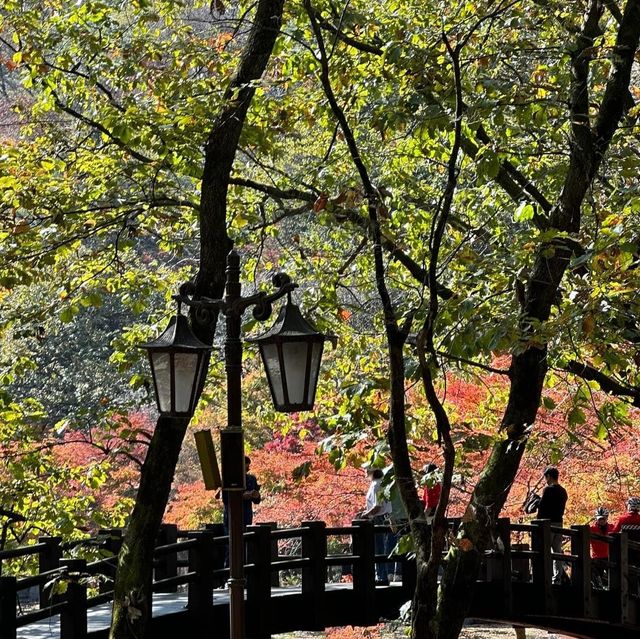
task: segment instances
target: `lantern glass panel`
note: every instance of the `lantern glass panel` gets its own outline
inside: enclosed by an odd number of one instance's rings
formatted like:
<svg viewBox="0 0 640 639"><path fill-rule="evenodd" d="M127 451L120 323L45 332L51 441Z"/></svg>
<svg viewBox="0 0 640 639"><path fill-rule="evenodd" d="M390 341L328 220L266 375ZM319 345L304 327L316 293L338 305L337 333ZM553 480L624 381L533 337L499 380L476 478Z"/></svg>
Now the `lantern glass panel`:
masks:
<svg viewBox="0 0 640 639"><path fill-rule="evenodd" d="M274 402L276 406L284 404L283 383L277 346L275 343L265 344L260 344L264 365L266 370L273 396Z"/></svg>
<svg viewBox="0 0 640 639"><path fill-rule="evenodd" d="M189 412L195 383L196 383L196 373L198 369L198 353L177 352L174 356L175 378L175 411L181 413L185 413Z"/></svg>
<svg viewBox="0 0 640 639"><path fill-rule="evenodd" d="M308 346L307 342L299 341L294 342L286 342L282 344L283 363L286 379L288 395L288 403L296 405L305 403L305 387L307 367L307 356Z"/></svg>
<svg viewBox="0 0 640 639"><path fill-rule="evenodd" d="M315 394L317 384L321 358L323 349L323 342L316 342L311 345L312 351L311 355L310 374L309 384L307 394L307 402L310 406L314 404Z"/></svg>
<svg viewBox="0 0 640 639"><path fill-rule="evenodd" d="M171 412L171 369L170 354L165 352L152 352L150 356L156 387L160 412Z"/></svg>
<svg viewBox="0 0 640 639"><path fill-rule="evenodd" d="M196 393L194 399L194 407L202 392L206 379L210 357L208 352L202 355L199 362L198 370L195 382L197 386Z"/></svg>

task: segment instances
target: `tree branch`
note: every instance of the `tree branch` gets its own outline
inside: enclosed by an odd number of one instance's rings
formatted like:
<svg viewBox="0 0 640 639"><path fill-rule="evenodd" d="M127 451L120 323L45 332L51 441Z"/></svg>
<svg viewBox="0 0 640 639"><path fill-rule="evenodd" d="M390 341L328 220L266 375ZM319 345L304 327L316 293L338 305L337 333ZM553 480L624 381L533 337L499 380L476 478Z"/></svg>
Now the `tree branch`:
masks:
<svg viewBox="0 0 640 639"><path fill-rule="evenodd" d="M585 380L596 382L603 391L611 395L623 397L628 397L632 399L632 405L640 408L640 388L625 385L593 367L587 364L572 360L564 366L564 370L573 374Z"/></svg>
<svg viewBox="0 0 640 639"><path fill-rule="evenodd" d="M621 24L623 19L623 15L620 9L614 0L604 0L604 5L608 8L610 13L619 24Z"/></svg>
<svg viewBox="0 0 640 639"><path fill-rule="evenodd" d="M385 51L382 47L372 44L362 42L345 34L342 30L327 20L322 18L320 11L314 10L313 9L315 18L319 26L335 35L337 39L350 46L351 47L363 52L381 56Z"/></svg>
<svg viewBox="0 0 640 639"><path fill-rule="evenodd" d="M264 193L277 200L297 200L312 203L319 197L314 193L293 188L289 189L281 189L275 186L268 185L244 178L236 177L231 177L229 181L231 185L246 187Z"/></svg>
<svg viewBox="0 0 640 639"><path fill-rule="evenodd" d="M143 163L148 164L154 162L153 159L133 149L120 138L107 129L104 125L88 117L62 102L56 92L52 91L56 107L69 115L75 119L101 132L116 144L120 148L133 158Z"/></svg>
<svg viewBox="0 0 640 639"><path fill-rule="evenodd" d="M500 369L458 356L456 356L438 349L437 354L445 359L461 363L470 366L475 367L490 373L506 376L510 376L510 371L507 369Z"/></svg>
<svg viewBox="0 0 640 639"><path fill-rule="evenodd" d="M640 37L640 0L628 0L620 24L612 57L612 68L598 114L595 127L595 141L598 167L623 116L634 103L629 92L629 87L634 58L639 45Z"/></svg>

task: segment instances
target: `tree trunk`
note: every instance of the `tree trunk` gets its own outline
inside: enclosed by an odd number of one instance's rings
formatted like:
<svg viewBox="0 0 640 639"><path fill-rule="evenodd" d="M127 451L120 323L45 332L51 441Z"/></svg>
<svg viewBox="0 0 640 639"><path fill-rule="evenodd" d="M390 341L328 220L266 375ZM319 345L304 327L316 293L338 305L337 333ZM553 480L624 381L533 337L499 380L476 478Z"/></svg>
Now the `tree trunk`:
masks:
<svg viewBox="0 0 640 639"><path fill-rule="evenodd" d="M437 639L457 639L470 608L483 552L491 545L497 518L517 473L527 440L540 404L544 379L547 371L547 348L545 343L534 344L537 337L534 327L547 321L571 255L570 244L559 239L541 244L528 283L520 326L522 345L513 357L510 370L511 382L508 402L502 421L505 439L497 442L474 490L455 545L449 553L445 572L440 588L436 618ZM583 200L605 155L614 133L629 106L628 91L631 69L640 38L640 0L628 0L618 33L612 70L593 129L590 116L589 64L594 42L601 32L599 26L603 8L597 0L591 0L583 25L572 51L572 82L570 104L572 129L570 161L562 192L557 205L549 214L550 227L564 233L575 234L579 232Z"/></svg>
<svg viewBox="0 0 640 639"><path fill-rule="evenodd" d="M199 272L195 282L195 295L219 298L224 292L226 257L232 246L226 227L226 199L232 167L241 133L255 90L256 81L260 79L270 58L280 27L284 0L260 0L237 72L225 94L227 103L213 124L205 150L205 163L202 182L200 215L201 245ZM162 520L182 443L189 419L171 419L160 417L141 472L141 478L135 505L118 559L110 639L144 639L149 636L152 595L151 589L153 549L158 529ZM211 343L215 330L215 321L207 327L193 323L194 330L202 340Z"/></svg>
<svg viewBox="0 0 640 639"><path fill-rule="evenodd" d="M135 505L118 557L117 573L114 590L114 604L111 637L145 637L146 622L151 615L151 593L153 552L155 540L169 495L175 467L189 420L185 418L173 418L161 417L158 421L141 473L141 478Z"/></svg>

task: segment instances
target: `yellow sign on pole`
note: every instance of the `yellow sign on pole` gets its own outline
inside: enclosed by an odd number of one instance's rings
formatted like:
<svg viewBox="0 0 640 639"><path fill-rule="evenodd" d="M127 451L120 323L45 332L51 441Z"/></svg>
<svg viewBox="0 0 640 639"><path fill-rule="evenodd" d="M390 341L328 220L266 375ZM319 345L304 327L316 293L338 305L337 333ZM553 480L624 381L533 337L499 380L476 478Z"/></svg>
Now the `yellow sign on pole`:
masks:
<svg viewBox="0 0 640 639"><path fill-rule="evenodd" d="M210 430L196 431L194 435L205 487L208 490L215 490L221 487L222 484L214 446Z"/></svg>

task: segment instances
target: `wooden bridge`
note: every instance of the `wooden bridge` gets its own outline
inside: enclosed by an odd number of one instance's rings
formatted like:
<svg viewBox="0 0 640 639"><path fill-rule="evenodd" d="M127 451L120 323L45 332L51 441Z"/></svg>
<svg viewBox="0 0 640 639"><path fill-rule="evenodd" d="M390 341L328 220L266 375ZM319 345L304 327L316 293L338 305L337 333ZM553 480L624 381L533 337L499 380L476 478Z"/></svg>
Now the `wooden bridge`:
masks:
<svg viewBox="0 0 640 639"><path fill-rule="evenodd" d="M496 549L487 553L470 614L477 619L544 628L577 637L601 639L637 639L640 635L640 599L638 595L640 544L630 541L625 533L596 538L609 544L610 560L596 567L590 557L590 532L586 525L557 530L545 520L519 525L502 518L497 525ZM272 523L253 526L246 531L246 604L248 637L259 639L294 630L321 630L329 626L375 624L382 618L397 618L400 606L411 599L415 583L415 563L406 557L391 557L403 579L388 586L375 585L375 563L391 559L375 554L374 533L389 530L360 520L347 527L327 527L323 522L313 521L291 529L277 529ZM42 537L36 545L0 552L0 564L5 575L22 565L39 573L27 577L0 576L0 639L106 639L112 596L112 581L91 582L100 575L113 577L122 531L101 531L99 537L64 545L59 538ZM173 526L163 526L155 548L153 638L198 636L204 626L215 637L228 638L228 595L223 585L229 572L223 567L226 541L218 525L200 531L180 532ZM565 585L552 585L552 562L559 559L567 563L572 578ZM551 534L563 534L567 551L561 555L551 554ZM50 595L44 585L56 580L65 585L65 593ZM29 589L38 591L35 603L27 604L21 595ZM605 574L605 584L593 579L595 572ZM94 559L76 559L80 551Z"/></svg>

